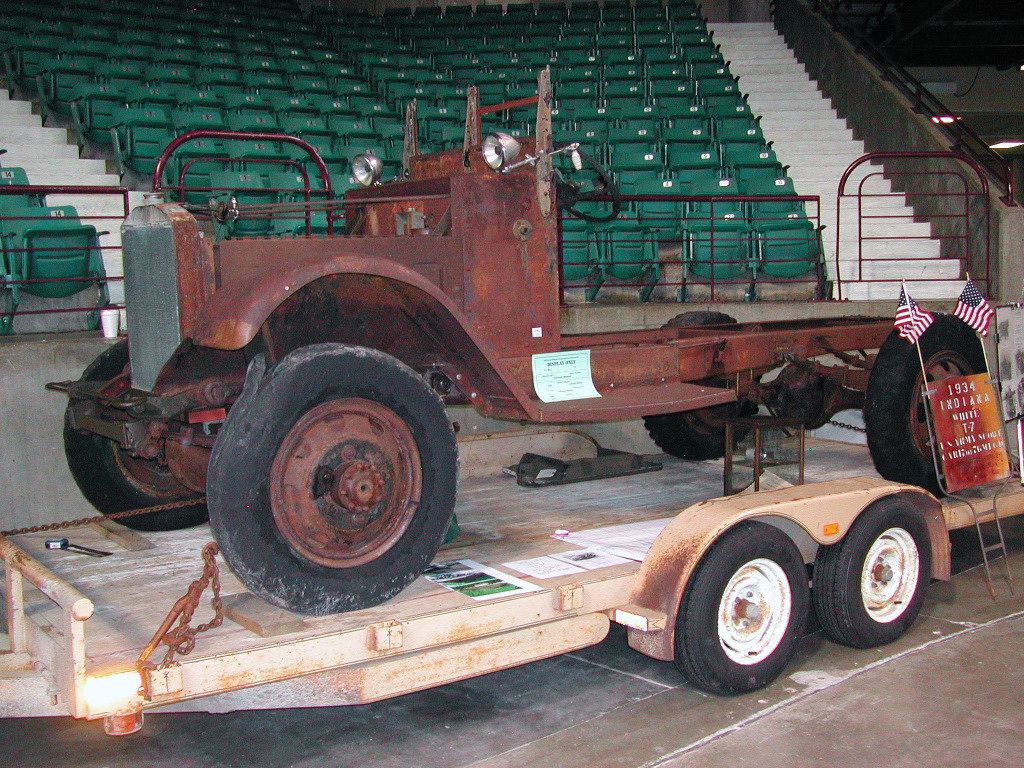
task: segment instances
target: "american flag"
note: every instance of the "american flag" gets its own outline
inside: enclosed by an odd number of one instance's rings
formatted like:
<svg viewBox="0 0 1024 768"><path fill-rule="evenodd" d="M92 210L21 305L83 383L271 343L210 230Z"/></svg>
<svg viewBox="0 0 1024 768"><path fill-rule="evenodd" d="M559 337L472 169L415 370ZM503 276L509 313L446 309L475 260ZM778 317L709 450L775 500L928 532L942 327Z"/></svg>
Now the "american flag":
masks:
<svg viewBox="0 0 1024 768"><path fill-rule="evenodd" d="M898 329L900 336L915 344L921 336L933 322L934 316L930 313L921 309L907 293L904 285L901 290L895 318L895 327Z"/></svg>
<svg viewBox="0 0 1024 768"><path fill-rule="evenodd" d="M967 282L959 298L954 314L983 336L987 335L987 330L993 311L976 286L972 279L968 278Z"/></svg>

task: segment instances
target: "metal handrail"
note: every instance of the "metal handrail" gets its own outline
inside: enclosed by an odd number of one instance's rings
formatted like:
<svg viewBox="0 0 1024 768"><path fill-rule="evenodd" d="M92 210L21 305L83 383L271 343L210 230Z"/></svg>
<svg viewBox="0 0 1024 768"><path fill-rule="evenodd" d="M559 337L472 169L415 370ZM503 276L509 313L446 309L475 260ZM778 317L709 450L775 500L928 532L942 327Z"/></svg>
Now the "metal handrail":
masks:
<svg viewBox="0 0 1024 768"><path fill-rule="evenodd" d="M834 3L830 4L822 0L812 0L814 10L840 35L850 42L856 50L876 67L886 81L890 83L911 102L913 109L931 119L936 128L948 138L953 152L971 157L997 184L1004 193L999 199L1008 206L1017 206L1011 169L1006 159L990 148L982 138L958 119L951 122L942 122L940 118L954 116L952 112L919 81L872 40L837 11Z"/></svg>

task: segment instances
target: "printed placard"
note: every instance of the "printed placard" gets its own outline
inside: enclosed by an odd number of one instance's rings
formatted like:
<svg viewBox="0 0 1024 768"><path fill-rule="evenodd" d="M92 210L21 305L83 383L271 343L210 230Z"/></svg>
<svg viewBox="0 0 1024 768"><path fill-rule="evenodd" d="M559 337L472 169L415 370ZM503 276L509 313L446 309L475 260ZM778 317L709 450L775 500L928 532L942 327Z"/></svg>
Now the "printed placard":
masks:
<svg viewBox="0 0 1024 768"><path fill-rule="evenodd" d="M930 382L931 392L928 396L939 457L942 463L946 489L952 492L1006 478L1010 474L1008 457L997 398L987 372L969 376L949 378Z"/></svg>
<svg viewBox="0 0 1024 768"><path fill-rule="evenodd" d="M532 355L532 368L534 388L539 399L545 403L597 397L601 396L594 386L591 373L590 350L578 350L574 351Z"/></svg>

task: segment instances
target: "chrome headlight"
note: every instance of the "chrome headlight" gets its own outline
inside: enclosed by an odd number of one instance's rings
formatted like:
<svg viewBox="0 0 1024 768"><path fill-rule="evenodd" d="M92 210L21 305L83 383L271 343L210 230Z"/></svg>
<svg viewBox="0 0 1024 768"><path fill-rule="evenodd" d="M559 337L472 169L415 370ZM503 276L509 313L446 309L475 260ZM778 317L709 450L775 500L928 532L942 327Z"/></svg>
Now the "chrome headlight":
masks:
<svg viewBox="0 0 1024 768"><path fill-rule="evenodd" d="M521 147L520 143L510 134L496 132L488 134L482 141L482 153L485 163L493 170L499 170L506 165L511 163L518 157Z"/></svg>
<svg viewBox="0 0 1024 768"><path fill-rule="evenodd" d="M364 186L370 186L378 182L382 178L384 166L382 160L375 155L368 153L362 153L353 158L352 163L352 177L358 183Z"/></svg>

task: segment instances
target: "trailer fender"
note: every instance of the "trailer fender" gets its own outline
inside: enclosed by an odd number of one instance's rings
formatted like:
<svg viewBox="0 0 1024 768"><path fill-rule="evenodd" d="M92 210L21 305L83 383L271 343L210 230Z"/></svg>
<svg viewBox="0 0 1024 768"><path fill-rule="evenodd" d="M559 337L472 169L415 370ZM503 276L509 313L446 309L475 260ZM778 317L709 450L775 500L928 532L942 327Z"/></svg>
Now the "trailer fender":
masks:
<svg viewBox="0 0 1024 768"><path fill-rule="evenodd" d="M792 538L808 562L812 562L817 546L831 544L841 540L862 511L882 498L899 495L921 511L928 525L933 553L932 577L944 580L950 579L949 541L940 503L920 488L863 477L856 477L765 492L718 498L693 505L676 516L659 535L645 558L634 582L630 607L640 613L665 618L651 624L659 628L648 631L629 626L629 646L655 659L673 660L675 627L678 609L689 579L709 548L728 530L741 521L754 519L774 525Z"/></svg>

